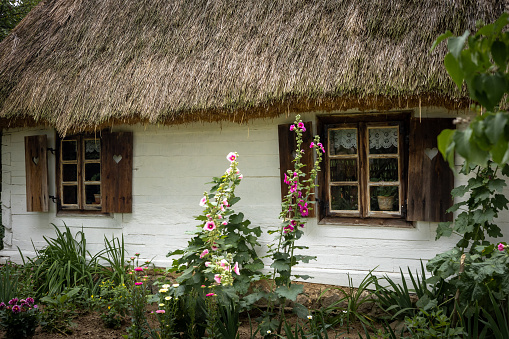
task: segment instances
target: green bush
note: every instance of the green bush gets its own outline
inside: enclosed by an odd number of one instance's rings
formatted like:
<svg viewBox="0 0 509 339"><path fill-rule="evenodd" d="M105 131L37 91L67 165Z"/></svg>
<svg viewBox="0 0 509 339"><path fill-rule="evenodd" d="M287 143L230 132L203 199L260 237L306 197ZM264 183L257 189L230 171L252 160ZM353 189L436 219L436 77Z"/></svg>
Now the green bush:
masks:
<svg viewBox="0 0 509 339"><path fill-rule="evenodd" d="M87 249L85 235L82 231L77 232L74 238L69 228L65 225L65 231L63 232L53 224L56 234L56 238L44 238L47 244L43 249L39 250L34 247L36 254L34 259L28 258L28 264L34 268L33 274L34 280L34 288L38 296L58 294L66 288L72 288L78 286L83 286L87 288L89 293L93 293L96 283L103 268L98 262L98 258L105 252L105 249L92 256ZM25 258L22 255L23 263L26 264Z"/></svg>

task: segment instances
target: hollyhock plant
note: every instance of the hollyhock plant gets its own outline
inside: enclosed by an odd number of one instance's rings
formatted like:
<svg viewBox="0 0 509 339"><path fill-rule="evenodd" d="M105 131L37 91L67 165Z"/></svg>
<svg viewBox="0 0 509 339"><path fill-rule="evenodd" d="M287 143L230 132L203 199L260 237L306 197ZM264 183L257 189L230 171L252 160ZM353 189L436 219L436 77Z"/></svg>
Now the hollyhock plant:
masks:
<svg viewBox="0 0 509 339"><path fill-rule="evenodd" d="M499 251L504 251L505 247L506 246L502 243L499 243L497 247Z"/></svg>
<svg viewBox="0 0 509 339"><path fill-rule="evenodd" d="M293 170L288 170L283 179L288 186L288 192L283 199L280 217L282 221L280 229L276 234L276 244L268 249L273 262L273 268L272 279L275 283L274 290L267 295L268 309L265 317L262 321L266 326L259 329L268 333L276 328L270 328L271 319L274 317L273 308L277 305L282 308L285 302L276 302L286 298L291 293L295 295L302 291L302 286L291 284L292 272L292 267L298 264L300 260L307 262L316 257L295 254L295 250L304 248L296 244L296 240L302 237L307 217L313 208L314 201L311 200L316 185L316 181L324 151L319 136L315 136L308 149L303 147L303 133L307 131L305 125L298 114L294 123L290 127L290 131L295 132L296 148L293 162L294 166ZM306 151L315 153L315 164L310 168L305 168L301 161Z"/></svg>

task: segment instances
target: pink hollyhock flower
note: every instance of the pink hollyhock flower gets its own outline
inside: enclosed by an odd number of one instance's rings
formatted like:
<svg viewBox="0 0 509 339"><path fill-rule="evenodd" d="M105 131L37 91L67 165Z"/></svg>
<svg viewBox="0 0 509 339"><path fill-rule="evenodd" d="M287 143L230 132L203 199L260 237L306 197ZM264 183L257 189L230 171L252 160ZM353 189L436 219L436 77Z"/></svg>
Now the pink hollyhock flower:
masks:
<svg viewBox="0 0 509 339"><path fill-rule="evenodd" d="M313 148L315 146L314 142L311 142L310 144L310 148Z"/></svg>
<svg viewBox="0 0 509 339"><path fill-rule="evenodd" d="M231 166L230 169L229 167L226 171L226 174L230 175L232 172Z"/></svg>
<svg viewBox="0 0 509 339"><path fill-rule="evenodd" d="M228 206L228 202L227 198L224 198L222 202L223 205Z"/></svg>
<svg viewBox="0 0 509 339"><path fill-rule="evenodd" d="M236 262L233 268L233 271L238 275L240 275L239 265L238 262Z"/></svg>
<svg viewBox="0 0 509 339"><path fill-rule="evenodd" d="M205 267L209 267L211 263L212 262L205 262Z"/></svg>
<svg viewBox="0 0 509 339"><path fill-rule="evenodd" d="M498 249L499 251L503 251L505 248L504 244L500 243L499 245L498 243Z"/></svg>
<svg viewBox="0 0 509 339"><path fill-rule="evenodd" d="M226 158L231 162L235 161L237 157L237 153L235 152L230 152L227 156Z"/></svg>
<svg viewBox="0 0 509 339"><path fill-rule="evenodd" d="M302 224L298 225L302 228L304 228L304 224Z"/></svg>
<svg viewBox="0 0 509 339"><path fill-rule="evenodd" d="M290 223L291 226L296 226L297 225L297 221L295 220L291 220Z"/></svg>
<svg viewBox="0 0 509 339"><path fill-rule="evenodd" d="M221 275L217 274L214 276L215 283L216 282L218 284L222 283L221 282Z"/></svg>
<svg viewBox="0 0 509 339"><path fill-rule="evenodd" d="M222 219L224 217L220 214L218 214L217 217L218 219Z"/></svg>
<svg viewBox="0 0 509 339"><path fill-rule="evenodd" d="M211 248L214 252L215 251L218 249L218 246L216 245L212 245Z"/></svg>
<svg viewBox="0 0 509 339"><path fill-rule="evenodd" d="M240 174L240 170L238 169L236 169L236 174Z"/></svg>
<svg viewBox="0 0 509 339"><path fill-rule="evenodd" d="M297 171L296 173L295 171L293 174L294 177L297 177L298 175Z"/></svg>
<svg viewBox="0 0 509 339"><path fill-rule="evenodd" d="M300 214L304 217L307 217L309 215L309 211L307 207L303 207L300 212L302 213Z"/></svg>
<svg viewBox="0 0 509 339"><path fill-rule="evenodd" d="M242 180L243 179L243 175L241 173L238 177L238 179Z"/></svg>
<svg viewBox="0 0 509 339"><path fill-rule="evenodd" d="M156 310L155 312L159 314L164 314L165 312L165 310Z"/></svg>
<svg viewBox="0 0 509 339"><path fill-rule="evenodd" d="M298 198L302 198L302 193L300 190L298 193Z"/></svg>
<svg viewBox="0 0 509 339"><path fill-rule="evenodd" d="M143 271L143 268L141 267L137 267L133 269L138 272Z"/></svg>
<svg viewBox="0 0 509 339"><path fill-rule="evenodd" d="M144 283L142 282L135 282L135 285L138 286L142 285Z"/></svg>
<svg viewBox="0 0 509 339"><path fill-rule="evenodd" d="M289 129L291 131L293 131L295 129L295 125L292 124Z"/></svg>
<svg viewBox="0 0 509 339"><path fill-rule="evenodd" d="M229 223L227 221L223 221L222 224L222 225L226 225L225 226Z"/></svg>
<svg viewBox="0 0 509 339"><path fill-rule="evenodd" d="M284 183L288 185L290 184L290 180L289 182L288 177L286 173L284 175Z"/></svg>
<svg viewBox="0 0 509 339"><path fill-rule="evenodd" d="M208 297L216 295L213 293L207 293L206 296Z"/></svg>
<svg viewBox="0 0 509 339"><path fill-rule="evenodd" d="M211 231L215 229L216 227L215 223L213 221L209 221L205 223L204 230L209 231Z"/></svg>
<svg viewBox="0 0 509 339"><path fill-rule="evenodd" d="M323 143L317 143L317 146L321 149L324 154L325 152L325 150L322 144Z"/></svg>
<svg viewBox="0 0 509 339"><path fill-rule="evenodd" d="M221 204L220 209L223 213L225 210L225 209L224 205L222 205Z"/></svg>
<svg viewBox="0 0 509 339"><path fill-rule="evenodd" d="M206 205L207 201L207 197L204 196L200 201L199 205L202 207L204 207Z"/></svg>
<svg viewBox="0 0 509 339"><path fill-rule="evenodd" d="M200 255L200 259L201 259L206 256L209 252L208 249L205 249Z"/></svg>

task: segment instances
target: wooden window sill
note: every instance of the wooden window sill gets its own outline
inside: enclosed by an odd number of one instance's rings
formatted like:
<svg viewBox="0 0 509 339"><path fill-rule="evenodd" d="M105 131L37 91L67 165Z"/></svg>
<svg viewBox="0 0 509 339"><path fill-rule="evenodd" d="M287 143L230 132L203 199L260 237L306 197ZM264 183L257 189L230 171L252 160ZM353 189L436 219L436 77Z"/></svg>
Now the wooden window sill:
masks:
<svg viewBox="0 0 509 339"><path fill-rule="evenodd" d="M73 216L77 217L90 216L96 217L94 216L102 216L109 217L113 215L111 213L103 212L99 210L87 210L83 211L77 210L61 210L57 212L56 216L66 216L68 217Z"/></svg>
<svg viewBox="0 0 509 339"><path fill-rule="evenodd" d="M407 221L403 219L385 218L360 218L330 217L326 217L321 219L318 223L320 225L330 225L353 226L370 226L402 228L414 228L412 221Z"/></svg>

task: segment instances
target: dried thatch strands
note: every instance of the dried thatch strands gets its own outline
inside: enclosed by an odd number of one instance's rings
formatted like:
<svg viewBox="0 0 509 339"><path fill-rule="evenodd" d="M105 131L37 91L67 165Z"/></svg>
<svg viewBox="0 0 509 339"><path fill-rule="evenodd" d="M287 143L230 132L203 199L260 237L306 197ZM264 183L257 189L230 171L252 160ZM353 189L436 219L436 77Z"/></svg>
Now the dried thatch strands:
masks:
<svg viewBox="0 0 509 339"><path fill-rule="evenodd" d="M257 117L273 116L289 111L353 109L380 109L416 107L419 102L453 109L468 106L465 93L458 92L442 67L444 46L429 54L429 49L434 39L448 28L457 34L474 27L477 20L492 21L506 9L499 1L311 0L224 0L130 1L108 0L46 0L30 13L25 19L0 45L0 115L4 125L47 123L63 134L118 122L164 123L169 124L200 120L213 121L223 120L244 121Z"/></svg>

